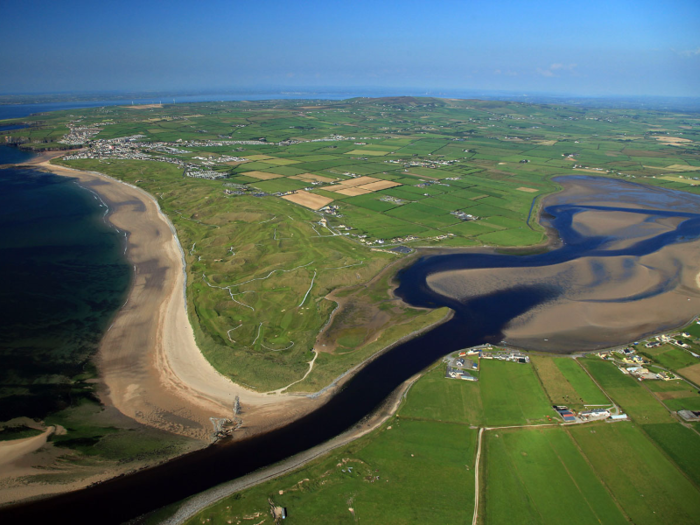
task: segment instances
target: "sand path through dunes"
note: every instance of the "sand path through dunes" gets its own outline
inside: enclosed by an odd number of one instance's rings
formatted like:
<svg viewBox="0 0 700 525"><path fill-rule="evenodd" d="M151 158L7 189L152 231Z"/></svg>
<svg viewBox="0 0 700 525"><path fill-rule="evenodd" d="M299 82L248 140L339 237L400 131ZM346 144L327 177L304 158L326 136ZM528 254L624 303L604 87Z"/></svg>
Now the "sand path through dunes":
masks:
<svg viewBox="0 0 700 525"><path fill-rule="evenodd" d="M173 228L168 219L162 214L156 201L145 191L98 173L75 170L50 164L42 159L34 164L54 173L77 178L82 186L96 193L110 207L109 222L128 234L127 258L135 270L128 298L101 342L97 358L98 367L104 387L102 395L103 402L111 404L126 415L142 423L183 435L209 441L213 430L209 417L231 417L234 399L237 394L242 404L244 427L236 434L247 436L274 428L297 418L320 404L321 400L291 395L267 395L251 391L235 384L212 367L197 347L185 307L184 285L185 279L183 255Z"/></svg>

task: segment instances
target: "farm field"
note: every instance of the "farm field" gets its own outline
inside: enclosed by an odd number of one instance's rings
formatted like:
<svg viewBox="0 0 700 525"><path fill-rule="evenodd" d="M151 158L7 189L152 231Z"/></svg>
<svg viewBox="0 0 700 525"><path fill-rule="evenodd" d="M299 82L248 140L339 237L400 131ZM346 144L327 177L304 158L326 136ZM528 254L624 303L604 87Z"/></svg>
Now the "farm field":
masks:
<svg viewBox="0 0 700 525"><path fill-rule="evenodd" d="M544 387L552 404L572 406L583 408L584 405L609 405L610 402L575 360L570 358L533 357L532 361L538 376Z"/></svg>
<svg viewBox="0 0 700 525"><path fill-rule="evenodd" d="M167 157L196 165L205 162L247 191L280 194L302 190L331 199L330 205L339 206L328 220L334 226L350 226L349 234L363 237L365 244L409 243L415 245L531 245L544 241L542 231L529 212L538 198L557 189L551 177L575 172L640 179L647 183L698 192L698 131L684 114L666 116L660 133L656 113L527 105L523 103L464 101L406 97L387 99L354 99L311 105L301 101L264 101L253 103L200 103L136 109L117 107L54 113L37 128L11 131L9 137L35 149L66 147L58 142L78 118L83 126L94 126L98 141L141 134L140 144L153 154L168 143ZM456 216L457 211L479 217L476 221L465 221ZM215 163L223 154L243 160Z"/></svg>
<svg viewBox="0 0 700 525"><path fill-rule="evenodd" d="M531 366L526 364L480 359L480 372L469 372L479 377L479 382L470 382L445 378L445 365L433 369L412 388L402 409L402 416L423 420L431 420L467 423L471 425L498 426L547 423L546 416L554 414Z"/></svg>
<svg viewBox="0 0 700 525"><path fill-rule="evenodd" d="M624 511L634 523L656 524L675 523L691 524L697 522L697 515L700 510L700 499L697 487L683 475L676 465L667 460L663 453L649 441L634 423L604 424L568 427L568 431Z"/></svg>
<svg viewBox="0 0 700 525"><path fill-rule="evenodd" d="M675 421L671 415L646 387L631 376L622 374L613 363L595 358L588 358L581 361L600 385L617 404L639 424L664 423L671 423Z"/></svg>
<svg viewBox="0 0 700 525"><path fill-rule="evenodd" d="M409 421L394 421L369 439L359 441L332 453L319 461L294 473L242 492L210 507L185 523L201 524L202 520L211 519L213 523L241 520L245 516L257 516L258 522L269 515L268 497L288 511L285 523L314 524L367 522L394 524L437 521L441 523L460 524L470 519L473 511L473 461L476 432L463 425ZM415 494L421 494L422 504L416 504ZM462 501L459 506L451 505L456 500Z"/></svg>
<svg viewBox="0 0 700 525"><path fill-rule="evenodd" d="M287 509L289 523L351 523L358 519L374 523L398 523L417 522L466 523L473 517L474 463L478 429L489 418L484 408L483 391L490 392L513 382L518 392L527 391L528 377L536 383L534 371L524 364L481 360L478 383L445 378L445 363L438 362L411 387L396 416L365 437L314 461L294 472L233 495L208 508L189 520L189 524L234 520L259 513L259 520L269 515L267 497ZM594 422L582 425L547 425L490 429L483 432L479 524L511 523L515 514L519 523L669 523L692 523L699 507L697 434L677 423L650 424ZM563 358L537 357L538 368L553 366ZM527 397L533 404L544 392L534 389ZM450 512L442 513L457 498L461 503ZM413 491L428 496L411 500L407 495ZM176 505L162 511L159 519L175 511ZM525 414L519 412L510 421L524 421ZM672 392L670 382L659 388ZM515 390L507 390L504 395L514 395Z"/></svg>
<svg viewBox="0 0 700 525"><path fill-rule="evenodd" d="M480 363L480 370L479 381L483 414L483 424L487 426L494 426L541 423L546 422L546 416L553 414L551 406L536 376L531 364L524 364L482 359Z"/></svg>
<svg viewBox="0 0 700 525"><path fill-rule="evenodd" d="M651 381L646 383L646 385L662 403L666 405L671 410L676 411L685 409L690 410L700 410L700 395L696 389L684 381L670 381L666 382L658 381Z"/></svg>
<svg viewBox="0 0 700 525"><path fill-rule="evenodd" d="M670 460L700 488L700 435L695 431L680 423L668 412L683 409L694 409L699 405L697 391L685 382L677 381L645 381L641 384L633 378L621 374L612 363L587 359L584 363L606 391L638 425L640 430L667 455ZM618 372L618 378L611 372Z"/></svg>
<svg viewBox="0 0 700 525"><path fill-rule="evenodd" d="M700 384L700 363L698 363L678 370L679 374L694 382L696 384Z"/></svg>
<svg viewBox="0 0 700 525"><path fill-rule="evenodd" d="M485 490L483 524L512 524L516 515L518 523L556 523L587 524L591 523L620 524L627 523L627 520L566 431L561 428L541 428L491 431L486 434L484 482Z"/></svg>
<svg viewBox="0 0 700 525"><path fill-rule="evenodd" d="M677 370L691 366L700 362L697 358L693 357L688 351L669 344L665 344L653 349L644 349L641 353L654 360L662 366L671 370Z"/></svg>
<svg viewBox="0 0 700 525"><path fill-rule="evenodd" d="M367 522L392 524L433 522L459 524L471 521L474 498L474 458L478 431L468 425L436 420L419 420L404 416L405 404L395 417L367 436L327 454L296 471L226 498L191 518L187 524L201 524L203 519L215 523L242 520L246 516L257 516L258 522L269 515L268 498L287 509L286 523L314 524ZM423 395L418 395L411 402L415 411L429 409L431 401L422 406ZM455 389L443 399L448 402L456 401L458 395ZM171 507L148 523L156 523L175 508ZM429 374L418 382L433 382L434 376ZM421 493L420 502L414 497Z"/></svg>
<svg viewBox="0 0 700 525"><path fill-rule="evenodd" d="M412 418L420 420L431 420L478 425L483 421L483 408L481 398L481 387L482 383L457 380L446 380L445 375L445 365L435 367L414 385L407 396L405 404L400 412L403 417Z"/></svg>
<svg viewBox="0 0 700 525"><path fill-rule="evenodd" d="M651 424L642 426L643 431L665 452L698 487L700 487L700 435L691 429L686 427L679 423L668 423L666 424Z"/></svg>
<svg viewBox="0 0 700 525"><path fill-rule="evenodd" d="M590 378L576 361L569 359L552 359L567 380L581 397L584 404L594 405L597 404L609 404L609 400L595 383Z"/></svg>

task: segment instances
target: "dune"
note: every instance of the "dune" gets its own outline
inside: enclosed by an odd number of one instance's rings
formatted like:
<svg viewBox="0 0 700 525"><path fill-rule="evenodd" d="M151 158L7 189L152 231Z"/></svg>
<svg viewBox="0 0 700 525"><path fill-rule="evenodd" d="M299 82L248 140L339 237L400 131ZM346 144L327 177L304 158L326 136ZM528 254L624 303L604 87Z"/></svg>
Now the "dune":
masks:
<svg viewBox="0 0 700 525"><path fill-rule="evenodd" d="M109 221L128 235L127 258L134 268L134 274L128 298L100 343L97 360L102 385L101 398L104 403L115 407L124 414L144 424L204 441L211 441L214 428L210 418L232 418L234 398L238 395L243 408L244 427L236 434L243 437L266 431L298 418L323 402L323 398L311 399L301 395L259 393L236 384L215 370L198 349L186 309L184 259L174 228L151 195L136 187L95 172L86 172L50 164L43 158L34 164L56 174L75 177L83 187L96 193L110 208Z"/></svg>

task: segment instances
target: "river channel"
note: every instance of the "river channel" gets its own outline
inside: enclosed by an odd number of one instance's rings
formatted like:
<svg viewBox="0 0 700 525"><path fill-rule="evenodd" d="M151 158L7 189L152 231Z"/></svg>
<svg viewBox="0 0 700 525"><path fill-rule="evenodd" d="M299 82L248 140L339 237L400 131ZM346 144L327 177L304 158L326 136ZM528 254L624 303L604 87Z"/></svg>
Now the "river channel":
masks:
<svg viewBox="0 0 700 525"><path fill-rule="evenodd" d="M152 468L79 491L0 510L0 519L5 523L32 523L47 519L74 523L120 523L298 454L343 433L372 414L399 385L450 352L475 345L506 341L521 347L554 351L589 350L629 341L649 333L689 321L700 311L697 281L700 239L700 196L601 178L587 177L559 177L565 191L545 199L540 221L552 233L549 248L538 254L501 253L485 249L448 253L427 253L398 275L397 295L412 305L431 308L447 306L455 312L449 321L382 354L363 368L327 403L309 415L275 431L241 441L223 442ZM614 321L596 330L594 315L601 308L608 320L616 311L627 323ZM636 322L623 312L636 308L655 313ZM531 326L551 318L544 336ZM569 326L566 321L578 311L579 318ZM585 338L579 325L589 323Z"/></svg>

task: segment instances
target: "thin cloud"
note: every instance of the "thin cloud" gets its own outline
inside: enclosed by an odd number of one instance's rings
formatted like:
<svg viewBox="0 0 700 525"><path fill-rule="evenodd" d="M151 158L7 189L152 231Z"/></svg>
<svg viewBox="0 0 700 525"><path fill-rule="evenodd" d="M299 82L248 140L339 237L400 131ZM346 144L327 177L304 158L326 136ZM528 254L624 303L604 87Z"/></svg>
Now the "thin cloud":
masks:
<svg viewBox="0 0 700 525"><path fill-rule="evenodd" d="M684 50L678 51L674 49L672 49L673 52L681 56L691 58L696 56L700 56L700 47L697 48L693 50Z"/></svg>
<svg viewBox="0 0 700 525"><path fill-rule="evenodd" d="M574 63L570 64L557 63L553 63L547 69L537 68L537 73L545 77L553 77L560 76L555 73L560 72L567 71L574 75L577 64Z"/></svg>

